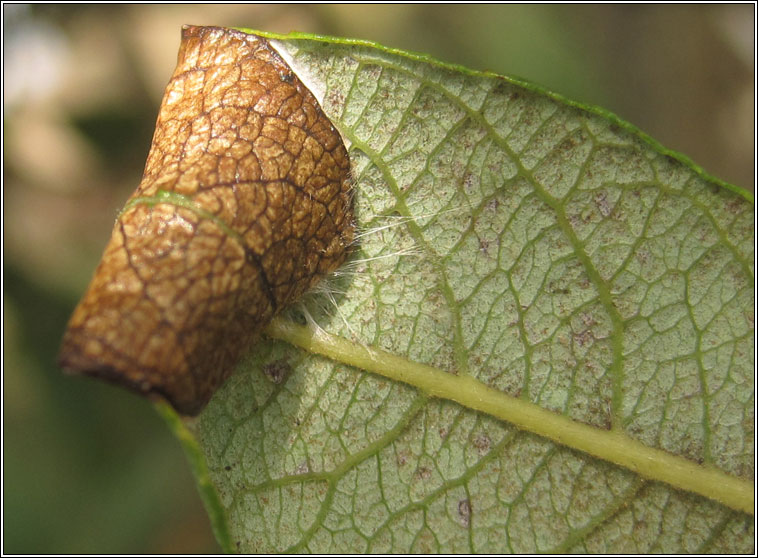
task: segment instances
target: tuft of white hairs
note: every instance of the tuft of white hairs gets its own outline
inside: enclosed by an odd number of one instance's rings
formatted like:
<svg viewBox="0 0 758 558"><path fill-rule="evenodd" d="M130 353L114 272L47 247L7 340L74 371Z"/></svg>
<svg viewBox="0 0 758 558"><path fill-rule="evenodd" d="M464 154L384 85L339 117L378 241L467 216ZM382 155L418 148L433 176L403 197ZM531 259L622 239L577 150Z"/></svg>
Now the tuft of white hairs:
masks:
<svg viewBox="0 0 758 558"><path fill-rule="evenodd" d="M398 215L378 215L370 218L368 222L380 224L364 228L356 226L351 255L342 266L321 280L298 301L284 311L293 320L304 322L317 333L324 331L319 322L319 316L327 318L337 317L354 341L363 344L360 337L341 310L339 301L348 294L343 287L352 277L365 273L368 266L375 262L422 257L425 253L412 239L412 235L406 234L405 239L411 239L413 245L391 250L372 256L363 256L361 248L362 244L373 242L378 238L380 244L384 243L384 236L388 233L407 226L412 223L416 224L449 212L459 212L463 208L455 208L432 214L421 214L413 217Z"/></svg>

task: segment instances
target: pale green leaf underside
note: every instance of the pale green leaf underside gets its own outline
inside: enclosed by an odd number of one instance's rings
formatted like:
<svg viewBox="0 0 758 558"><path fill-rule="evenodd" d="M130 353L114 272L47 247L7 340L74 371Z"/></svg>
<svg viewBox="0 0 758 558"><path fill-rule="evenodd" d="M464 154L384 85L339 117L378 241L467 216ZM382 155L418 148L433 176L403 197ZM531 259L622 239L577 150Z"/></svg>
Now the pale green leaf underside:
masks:
<svg viewBox="0 0 758 558"><path fill-rule="evenodd" d="M316 296L308 307L317 324L332 334L452 373L602 431L607 431L753 483L753 205L744 197L670 155L632 129L597 111L586 110L503 78L456 69L366 45L289 39L281 43L325 92L323 108L351 144L357 220L362 230L394 225L363 236L357 260L333 285L338 292L336 308ZM752 552L752 521L748 515L517 428L487 414L278 341L262 341L193 425L234 549L250 552Z"/></svg>

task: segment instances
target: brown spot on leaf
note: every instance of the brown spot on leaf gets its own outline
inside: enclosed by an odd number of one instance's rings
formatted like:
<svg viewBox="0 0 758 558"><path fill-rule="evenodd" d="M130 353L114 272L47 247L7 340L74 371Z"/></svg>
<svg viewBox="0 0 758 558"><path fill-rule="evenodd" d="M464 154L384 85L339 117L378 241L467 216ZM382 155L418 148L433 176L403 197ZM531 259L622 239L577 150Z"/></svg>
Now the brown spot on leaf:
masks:
<svg viewBox="0 0 758 558"><path fill-rule="evenodd" d="M291 367L285 358L268 363L263 366L263 373L275 384L280 384L288 377L291 372Z"/></svg>
<svg viewBox="0 0 758 558"><path fill-rule="evenodd" d="M574 333L573 336L575 342L578 346L583 347L591 343L595 339L591 329L587 329L582 331Z"/></svg>
<svg viewBox="0 0 758 558"><path fill-rule="evenodd" d="M144 394L164 396L181 414L197 414L231 372L242 353L274 315L343 263L353 238L348 155L341 138L312 95L264 38L229 29L185 26L176 69L166 89L142 181L117 220L110 241L86 293L73 314L63 340L59 362L64 369L113 381Z"/></svg>
<svg viewBox="0 0 758 558"><path fill-rule="evenodd" d="M607 193L604 191L600 191L595 193L594 198L594 202L603 217L608 217L611 213L612 209L607 197Z"/></svg>
<svg viewBox="0 0 758 558"><path fill-rule="evenodd" d="M408 458L405 452L400 452L397 456L396 461L398 466L401 467L407 464Z"/></svg>
<svg viewBox="0 0 758 558"><path fill-rule="evenodd" d="M458 504L458 513L462 524L466 527L470 526L471 506L469 499L461 499Z"/></svg>
<svg viewBox="0 0 758 558"><path fill-rule="evenodd" d="M480 455L487 453L491 447L491 439L485 434L481 434L474 437L473 442L474 447L475 447Z"/></svg>
<svg viewBox="0 0 758 558"><path fill-rule="evenodd" d="M493 211L497 211L498 210L501 203L497 198L490 199L487 203L485 207L489 210Z"/></svg>

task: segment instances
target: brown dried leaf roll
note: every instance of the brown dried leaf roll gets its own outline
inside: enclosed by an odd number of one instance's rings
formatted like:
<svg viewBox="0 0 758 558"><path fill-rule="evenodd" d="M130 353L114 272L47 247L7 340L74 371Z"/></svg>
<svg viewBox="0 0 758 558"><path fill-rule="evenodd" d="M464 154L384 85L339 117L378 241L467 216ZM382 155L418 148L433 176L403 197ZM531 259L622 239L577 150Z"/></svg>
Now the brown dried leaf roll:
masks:
<svg viewBox="0 0 758 558"><path fill-rule="evenodd" d="M185 26L176 70L165 92L143 178L115 224L110 241L86 293L70 319L58 360L66 371L100 377L145 394L161 394L182 414L197 415L230 373L244 351L275 314L344 262L353 239L353 221L347 152L341 138L311 94L264 38L229 29Z"/></svg>

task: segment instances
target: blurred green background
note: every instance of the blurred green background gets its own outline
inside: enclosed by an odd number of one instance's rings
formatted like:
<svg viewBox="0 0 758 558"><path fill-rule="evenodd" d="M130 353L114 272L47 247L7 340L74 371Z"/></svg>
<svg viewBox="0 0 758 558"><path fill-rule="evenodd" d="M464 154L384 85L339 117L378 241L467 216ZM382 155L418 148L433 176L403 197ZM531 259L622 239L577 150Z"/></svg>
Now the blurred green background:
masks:
<svg viewBox="0 0 758 558"><path fill-rule="evenodd" d="M63 377L54 361L65 323L94 270L118 209L140 180L160 100L175 63L182 23L242 26L280 32L295 30L373 40L388 46L427 53L441 60L523 77L576 100L605 107L644 130L667 147L681 151L716 176L751 190L754 185L754 9L753 5L709 6L616 5L612 6L394 5L381 6L203 5L28 6L3 5L4 60L3 301L3 552L8 553L106 553L219 552L180 447L149 403L116 388L93 381Z"/></svg>

